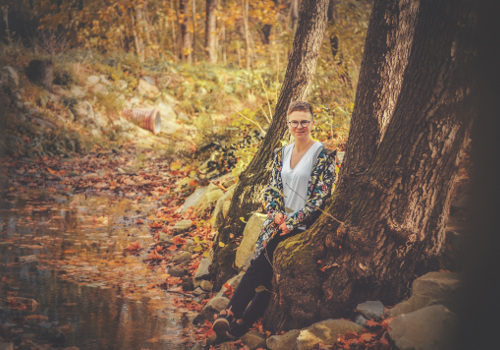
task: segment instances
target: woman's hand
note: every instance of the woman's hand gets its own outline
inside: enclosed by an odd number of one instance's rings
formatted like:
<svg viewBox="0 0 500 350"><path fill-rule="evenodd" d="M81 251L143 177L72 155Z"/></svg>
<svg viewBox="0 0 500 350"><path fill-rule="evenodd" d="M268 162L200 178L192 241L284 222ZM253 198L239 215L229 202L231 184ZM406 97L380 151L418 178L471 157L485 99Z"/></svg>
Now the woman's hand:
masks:
<svg viewBox="0 0 500 350"><path fill-rule="evenodd" d="M281 225L285 222L285 218L286 218L284 214L280 212L275 215L274 221L277 225Z"/></svg>
<svg viewBox="0 0 500 350"><path fill-rule="evenodd" d="M285 222L284 222L279 226L281 230L281 231L280 235L282 236L287 234L291 232L290 231L287 226Z"/></svg>

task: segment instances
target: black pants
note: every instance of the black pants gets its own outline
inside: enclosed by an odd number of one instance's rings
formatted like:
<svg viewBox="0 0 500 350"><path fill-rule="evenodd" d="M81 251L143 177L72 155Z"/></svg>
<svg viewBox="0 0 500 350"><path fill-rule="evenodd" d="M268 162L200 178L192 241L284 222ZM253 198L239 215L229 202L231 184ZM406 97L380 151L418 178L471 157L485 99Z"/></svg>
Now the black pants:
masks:
<svg viewBox="0 0 500 350"><path fill-rule="evenodd" d="M258 256L252 260L250 266L243 276L230 301L228 306L234 314L235 319L242 319L249 326L262 317L271 297L273 270L272 264L274 251L279 243L285 239L290 237L290 235L273 237ZM256 292L257 287L264 286L266 290Z"/></svg>

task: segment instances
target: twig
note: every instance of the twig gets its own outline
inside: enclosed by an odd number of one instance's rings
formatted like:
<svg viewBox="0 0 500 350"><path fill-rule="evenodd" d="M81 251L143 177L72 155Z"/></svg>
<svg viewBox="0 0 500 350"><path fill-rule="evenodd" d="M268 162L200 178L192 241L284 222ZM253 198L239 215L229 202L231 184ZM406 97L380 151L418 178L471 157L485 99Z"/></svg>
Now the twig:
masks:
<svg viewBox="0 0 500 350"><path fill-rule="evenodd" d="M269 109L270 117L272 117L272 111L269 99L268 94L266 89L262 78L260 74L258 76L260 80L262 87L265 93L267 102ZM269 123L271 122L270 120L265 113L264 114L266 118Z"/></svg>
<svg viewBox="0 0 500 350"><path fill-rule="evenodd" d="M266 133L265 132L261 126L256 122L245 116L240 112L239 111L235 111L241 116L254 124L260 129L262 133Z"/></svg>
<svg viewBox="0 0 500 350"><path fill-rule="evenodd" d="M318 206L315 206L315 210L316 209L325 214L331 218L339 223L339 224L343 224L343 222L337 219L329 213L322 209ZM285 183L286 186L297 195L302 199L307 202L308 201L304 198L292 188L290 186L288 183Z"/></svg>

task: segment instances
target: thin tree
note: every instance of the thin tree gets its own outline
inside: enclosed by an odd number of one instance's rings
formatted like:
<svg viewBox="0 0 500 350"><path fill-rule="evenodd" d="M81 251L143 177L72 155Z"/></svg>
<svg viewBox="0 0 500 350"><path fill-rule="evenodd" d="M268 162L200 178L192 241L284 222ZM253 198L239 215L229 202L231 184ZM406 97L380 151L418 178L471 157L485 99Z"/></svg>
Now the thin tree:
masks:
<svg viewBox="0 0 500 350"><path fill-rule="evenodd" d="M216 41L216 9L218 4L218 0L206 0L206 11L205 34L205 51L209 62L214 64L217 62Z"/></svg>
<svg viewBox="0 0 500 350"><path fill-rule="evenodd" d="M275 274L275 295L265 317L264 325L272 330L298 328L317 320L348 315L359 301L380 300L387 305L394 304L406 296L415 275L433 267L428 264L443 251L453 185L457 176L457 170L467 144L475 110L471 100L473 76L471 68L475 50L474 43L475 17L469 0L435 2L424 0L375 1L368 30L347 148L336 191L326 207L326 211L309 230L286 241L278 247L274 262Z"/></svg>
<svg viewBox="0 0 500 350"><path fill-rule="evenodd" d="M270 127L258 151L245 171L240 175L238 185L233 196L229 210L215 243L214 257L211 269L216 276L216 288L220 287L235 271L233 267L234 257L235 239L241 236L245 223L240 218L248 219L252 212L262 209L263 197L263 191L269 179L273 150L279 146L286 129L286 112L290 101L307 98L316 68L317 60L326 25L326 16L328 0L303 0L300 10L300 17L295 37L284 80Z"/></svg>

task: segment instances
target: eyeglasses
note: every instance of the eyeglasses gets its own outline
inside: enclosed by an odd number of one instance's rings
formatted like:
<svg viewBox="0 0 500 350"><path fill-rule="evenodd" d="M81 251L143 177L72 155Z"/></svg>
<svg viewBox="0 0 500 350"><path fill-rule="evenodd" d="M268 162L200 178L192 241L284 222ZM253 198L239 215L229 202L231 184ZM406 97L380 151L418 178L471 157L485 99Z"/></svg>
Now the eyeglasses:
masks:
<svg viewBox="0 0 500 350"><path fill-rule="evenodd" d="M299 124L304 128L308 127L309 125L312 121L308 120L297 121L293 120L294 121L289 121L288 123L292 128L296 128L300 125Z"/></svg>

